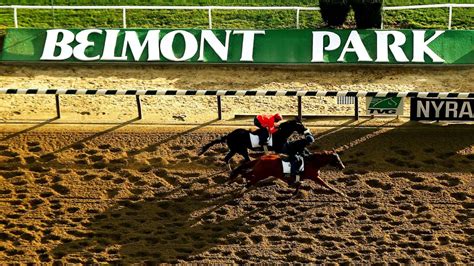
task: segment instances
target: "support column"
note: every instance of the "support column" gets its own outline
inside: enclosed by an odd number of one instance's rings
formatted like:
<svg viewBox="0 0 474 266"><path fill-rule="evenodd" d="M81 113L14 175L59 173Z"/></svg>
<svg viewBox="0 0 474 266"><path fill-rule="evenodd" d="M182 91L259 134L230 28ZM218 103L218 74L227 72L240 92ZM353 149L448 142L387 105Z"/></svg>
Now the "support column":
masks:
<svg viewBox="0 0 474 266"><path fill-rule="evenodd" d="M142 113L142 109L140 95L136 95L136 100L138 112L138 119L142 119L143 118Z"/></svg>
<svg viewBox="0 0 474 266"><path fill-rule="evenodd" d="M221 96L217 96L217 108L218 116L218 120L222 120L222 111Z"/></svg>
<svg viewBox="0 0 474 266"><path fill-rule="evenodd" d="M297 96L298 98L298 119L301 120L302 120L302 96Z"/></svg>
<svg viewBox="0 0 474 266"><path fill-rule="evenodd" d="M354 103L355 112L354 113L354 118L355 120L359 120L359 105L358 98L359 97L355 96Z"/></svg>
<svg viewBox="0 0 474 266"><path fill-rule="evenodd" d="M57 118L61 118L60 105L60 100L59 95L56 94L55 96L56 108Z"/></svg>

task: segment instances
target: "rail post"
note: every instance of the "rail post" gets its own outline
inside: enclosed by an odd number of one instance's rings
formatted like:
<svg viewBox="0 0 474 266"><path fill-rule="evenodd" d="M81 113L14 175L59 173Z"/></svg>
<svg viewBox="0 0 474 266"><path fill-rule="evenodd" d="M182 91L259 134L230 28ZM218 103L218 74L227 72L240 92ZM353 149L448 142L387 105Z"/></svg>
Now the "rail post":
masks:
<svg viewBox="0 0 474 266"><path fill-rule="evenodd" d="M212 8L209 7L208 11L208 15L209 29L212 29Z"/></svg>
<svg viewBox="0 0 474 266"><path fill-rule="evenodd" d="M55 95L56 108L56 112L57 116L55 117L60 118L61 118L60 105L60 98L58 94Z"/></svg>
<svg viewBox="0 0 474 266"><path fill-rule="evenodd" d="M222 111L221 96L219 96L221 95L217 96L217 108L218 116L218 120L222 120Z"/></svg>
<svg viewBox="0 0 474 266"><path fill-rule="evenodd" d="M381 24L380 29L384 29L384 21L383 23L384 15L384 11L382 7L381 14Z"/></svg>
<svg viewBox="0 0 474 266"><path fill-rule="evenodd" d="M449 14L448 25L448 29L451 29L452 21L452 5L449 5Z"/></svg>
<svg viewBox="0 0 474 266"><path fill-rule="evenodd" d="M296 10L296 28L299 29L299 20L300 10L298 7Z"/></svg>
<svg viewBox="0 0 474 266"><path fill-rule="evenodd" d="M14 22L15 29L16 28L18 28L18 23L17 12L17 8L15 8L17 7L13 8Z"/></svg>
<svg viewBox="0 0 474 266"><path fill-rule="evenodd" d="M298 118L301 122L302 118L302 96L298 96Z"/></svg>
<svg viewBox="0 0 474 266"><path fill-rule="evenodd" d="M138 112L138 119L142 119L143 118L142 113L142 109L140 95L136 95L136 100Z"/></svg>
<svg viewBox="0 0 474 266"><path fill-rule="evenodd" d="M354 98L354 110L355 108L354 114L354 118L355 120L359 120L359 106L358 97L356 96L354 96L355 100Z"/></svg>
<svg viewBox="0 0 474 266"><path fill-rule="evenodd" d="M126 8L124 8L123 7L122 12L123 28L127 28L126 17Z"/></svg>

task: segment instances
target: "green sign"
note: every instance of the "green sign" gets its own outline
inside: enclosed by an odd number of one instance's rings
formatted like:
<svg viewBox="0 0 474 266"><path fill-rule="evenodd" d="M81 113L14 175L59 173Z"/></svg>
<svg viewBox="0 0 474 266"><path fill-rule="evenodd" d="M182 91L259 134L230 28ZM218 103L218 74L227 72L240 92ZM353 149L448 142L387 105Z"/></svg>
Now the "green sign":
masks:
<svg viewBox="0 0 474 266"><path fill-rule="evenodd" d="M292 64L338 63L373 64L474 64L474 31L466 30L235 30L161 29L8 29L3 51L0 55L0 61L28 61L32 62L47 61L86 62L170 62Z"/></svg>
<svg viewBox="0 0 474 266"><path fill-rule="evenodd" d="M367 115L403 115L403 99L400 97L367 97Z"/></svg>

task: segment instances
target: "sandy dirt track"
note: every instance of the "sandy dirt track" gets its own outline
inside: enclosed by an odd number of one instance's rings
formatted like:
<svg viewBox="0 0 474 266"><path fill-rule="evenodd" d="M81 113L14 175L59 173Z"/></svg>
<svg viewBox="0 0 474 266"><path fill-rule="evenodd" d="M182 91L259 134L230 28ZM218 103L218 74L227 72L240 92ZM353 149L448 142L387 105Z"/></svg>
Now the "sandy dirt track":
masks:
<svg viewBox="0 0 474 266"><path fill-rule="evenodd" d="M202 156L196 156L196 149L229 129L209 127L187 127L170 131L159 127L107 126L100 130L86 131L48 128L40 130L29 124L19 127L3 126L0 137L0 262L142 262L231 262L235 263L266 262L276 263L289 262L315 263L344 262L452 263L467 264L473 262L474 152L474 127L467 125L423 125L411 123L400 124L394 127L381 126L371 127L359 123L357 127L313 128L318 140L311 148L317 150L338 148L347 167L342 173L327 167L321 177L348 194L348 202L313 183L305 183L302 192L291 199L292 188L279 181L255 189L238 198L231 197L231 193L240 189L241 184L227 184L226 166L221 162L226 148L218 145Z"/></svg>
<svg viewBox="0 0 474 266"><path fill-rule="evenodd" d="M252 66L238 66L172 65L161 66L129 65L68 65L64 64L50 65L43 64L27 66L9 65L0 65L0 88L72 88L95 89L215 89L223 90L232 89L310 90L361 91L402 91L474 92L474 69L470 67L448 67L356 66ZM123 121L136 115L135 97L127 96L61 96L61 106L64 119L87 122L112 121ZM144 116L152 121L166 123L180 122L172 116L186 115L185 123L203 123L216 117L216 97L168 97L142 97ZM37 119L48 119L55 115L55 104L53 96L3 95L0 99L0 119L8 120ZM224 97L222 103L224 119L232 118L234 114L245 113L278 112L285 114L297 114L296 98L292 97ZM335 97L303 97L303 108L305 113L316 114L352 114L353 106L335 105ZM360 105L364 106L363 98Z"/></svg>
<svg viewBox="0 0 474 266"><path fill-rule="evenodd" d="M277 112L296 115L295 98L255 97L225 97L223 101L224 121L215 121L215 97L142 97L145 119L137 121L134 97L61 96L62 119L55 119L54 96L1 95L0 101L0 258L0 263L27 262L121 262L125 264L151 262L310 263L371 263L375 262L412 263L451 263L466 264L474 262L474 210L474 125L422 124L390 119L332 120L305 120L318 137L311 150L338 149L347 168L342 172L329 168L323 170L321 177L348 194L348 202L315 184L307 183L296 197L291 197L293 189L279 180L257 188L237 198L230 195L242 188L241 184L227 184L228 169L222 162L227 148L217 145L203 156L195 155L200 146L237 126L250 128L251 119L232 119L238 113ZM0 88L222 89L270 89L382 91L427 91L474 92L474 69L466 67L309 66L289 67L276 66L126 65L0 65ZM352 106L335 105L335 98L303 98L304 113L321 114L353 114ZM185 114L184 121L172 117Z"/></svg>

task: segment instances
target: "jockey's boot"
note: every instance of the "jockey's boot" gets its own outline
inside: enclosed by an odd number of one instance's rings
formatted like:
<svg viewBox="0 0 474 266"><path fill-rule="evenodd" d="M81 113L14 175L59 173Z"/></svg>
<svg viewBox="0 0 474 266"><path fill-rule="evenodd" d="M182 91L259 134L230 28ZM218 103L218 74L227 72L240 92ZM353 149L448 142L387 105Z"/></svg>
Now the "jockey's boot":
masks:
<svg viewBox="0 0 474 266"><path fill-rule="evenodd" d="M292 175L291 178L292 179L294 178L295 181L290 185L295 186L296 186L300 184L301 182L301 178L299 174L295 174L297 175Z"/></svg>
<svg viewBox="0 0 474 266"><path fill-rule="evenodd" d="M268 153L268 147L267 143L266 136L265 137L262 133L260 136L259 134L259 144L263 149L265 153Z"/></svg>
<svg viewBox="0 0 474 266"><path fill-rule="evenodd" d="M296 156L292 156L290 159L291 169L290 176L292 180L294 177L295 182L292 184L296 185L296 184L300 183L300 179L299 171L298 171L300 166L298 158Z"/></svg>

